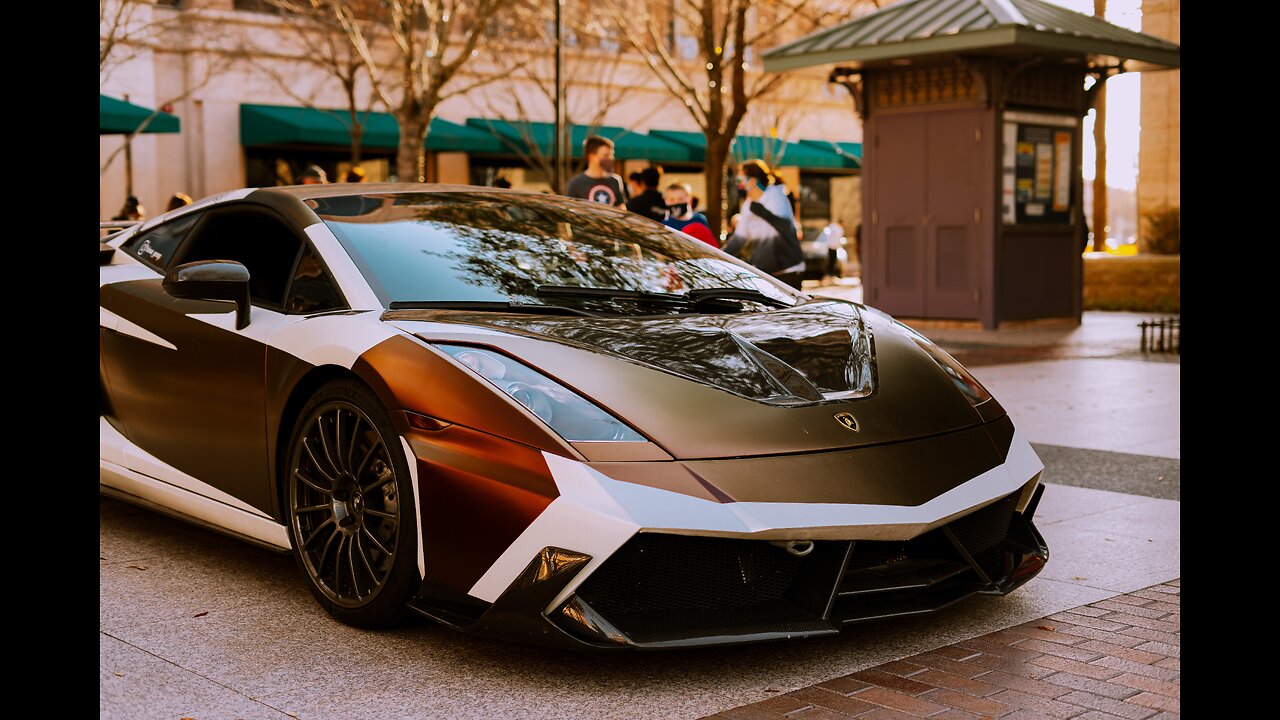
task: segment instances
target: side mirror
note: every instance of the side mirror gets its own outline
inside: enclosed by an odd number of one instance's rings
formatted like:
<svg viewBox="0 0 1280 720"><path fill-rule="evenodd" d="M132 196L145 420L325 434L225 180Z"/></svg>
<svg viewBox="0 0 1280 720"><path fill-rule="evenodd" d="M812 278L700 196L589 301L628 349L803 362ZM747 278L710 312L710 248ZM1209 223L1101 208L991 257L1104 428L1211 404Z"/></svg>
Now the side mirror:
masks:
<svg viewBox="0 0 1280 720"><path fill-rule="evenodd" d="M206 300L222 300L235 302L237 311L236 330L242 329L249 324L250 304L249 272L241 263L227 260L208 260L187 263L174 267L163 280L163 289L174 298Z"/></svg>

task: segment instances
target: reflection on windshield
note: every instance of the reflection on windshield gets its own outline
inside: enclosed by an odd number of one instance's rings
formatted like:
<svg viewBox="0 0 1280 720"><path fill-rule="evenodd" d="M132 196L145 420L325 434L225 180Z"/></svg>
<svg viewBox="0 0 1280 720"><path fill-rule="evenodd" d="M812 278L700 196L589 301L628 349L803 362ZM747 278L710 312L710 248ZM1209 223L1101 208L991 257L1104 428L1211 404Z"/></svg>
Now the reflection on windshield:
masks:
<svg viewBox="0 0 1280 720"><path fill-rule="evenodd" d="M554 196L466 191L317 198L308 202L345 247L384 302L443 301L538 301L537 286L547 285L605 288L680 294L695 289L730 287L753 289L791 305L798 295L768 276L685 235L632 214ZM577 303L574 299L557 298L556 303Z"/></svg>

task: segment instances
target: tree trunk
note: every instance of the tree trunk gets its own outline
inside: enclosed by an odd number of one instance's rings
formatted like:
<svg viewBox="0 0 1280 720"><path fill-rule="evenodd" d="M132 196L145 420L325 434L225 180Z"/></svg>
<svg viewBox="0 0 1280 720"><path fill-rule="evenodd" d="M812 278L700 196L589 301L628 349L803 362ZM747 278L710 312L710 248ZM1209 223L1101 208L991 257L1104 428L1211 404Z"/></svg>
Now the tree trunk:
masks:
<svg viewBox="0 0 1280 720"><path fill-rule="evenodd" d="M1095 164L1095 178L1093 186L1093 207L1092 228L1094 235L1094 251L1102 251L1106 249L1105 242L1107 236L1108 214L1108 187L1106 181L1106 164L1105 111L1106 91L1105 83L1097 92L1095 106L1094 138L1096 151Z"/></svg>
<svg viewBox="0 0 1280 720"><path fill-rule="evenodd" d="M428 125L418 113L410 113L399 116L400 136L396 160L397 174L400 182L425 182L425 139Z"/></svg>
<svg viewBox="0 0 1280 720"><path fill-rule="evenodd" d="M1092 230L1094 235L1093 251L1102 251L1106 250L1108 203L1106 177L1105 103L1106 97L1105 78L1099 78L1098 82L1103 83L1096 93L1094 133L1095 149L1095 178L1093 188ZM1105 19L1106 0L1094 0L1094 17Z"/></svg>
<svg viewBox="0 0 1280 720"><path fill-rule="evenodd" d="M363 125L357 123L353 125L350 134L351 138L350 161L353 167L360 165L362 158L362 141L364 129Z"/></svg>
<svg viewBox="0 0 1280 720"><path fill-rule="evenodd" d="M727 199L724 184L724 164L728 154L728 142L718 138L714 140L708 138L704 169L707 194L706 203L709 226L718 241L724 228L724 221L733 211L726 211Z"/></svg>

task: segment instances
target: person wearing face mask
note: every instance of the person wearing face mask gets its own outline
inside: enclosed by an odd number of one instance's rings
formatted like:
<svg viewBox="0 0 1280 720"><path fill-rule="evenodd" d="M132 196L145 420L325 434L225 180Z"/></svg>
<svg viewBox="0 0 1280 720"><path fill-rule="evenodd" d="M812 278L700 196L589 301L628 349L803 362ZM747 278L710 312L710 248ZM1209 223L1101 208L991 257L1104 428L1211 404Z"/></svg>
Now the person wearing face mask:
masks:
<svg viewBox="0 0 1280 720"><path fill-rule="evenodd" d="M742 163L738 169L738 187L746 196L734 233L723 249L730 254L746 261L797 289L801 286L804 268L804 261L791 205L784 192L769 192L772 176L764 161L756 159Z"/></svg>
<svg viewBox="0 0 1280 720"><path fill-rule="evenodd" d="M707 218L702 213L694 211L691 195L691 186L683 183L674 183L668 186L664 194L666 217L662 222L667 226L685 233L714 247L719 247L708 225Z"/></svg>
<svg viewBox="0 0 1280 720"><path fill-rule="evenodd" d="M663 193L658 190L662 170L660 166L651 166L633 174L639 181L639 191L632 190L631 199L627 202L627 206L630 211L660 222L666 218L666 206Z"/></svg>
<svg viewBox="0 0 1280 720"><path fill-rule="evenodd" d="M624 204L628 198L621 177L613 172L614 152L614 143L609 139L596 135L589 135L584 142L584 156L587 161L587 169L570 180L566 189L566 196L617 206Z"/></svg>

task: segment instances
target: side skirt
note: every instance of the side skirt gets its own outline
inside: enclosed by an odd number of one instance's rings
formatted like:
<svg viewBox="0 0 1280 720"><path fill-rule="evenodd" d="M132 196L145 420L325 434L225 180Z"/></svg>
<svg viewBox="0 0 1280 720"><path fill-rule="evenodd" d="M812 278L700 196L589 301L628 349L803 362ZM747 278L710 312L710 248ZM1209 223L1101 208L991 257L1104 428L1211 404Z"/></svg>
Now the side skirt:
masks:
<svg viewBox="0 0 1280 720"><path fill-rule="evenodd" d="M100 492L255 544L276 551L287 552L291 549L287 528L271 519L250 513L105 460L100 460Z"/></svg>

